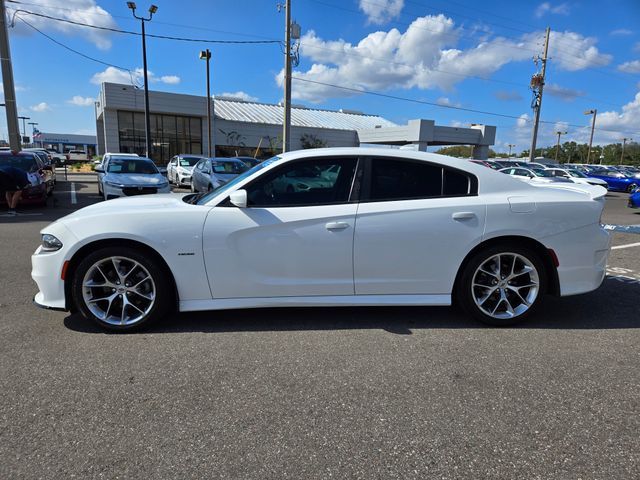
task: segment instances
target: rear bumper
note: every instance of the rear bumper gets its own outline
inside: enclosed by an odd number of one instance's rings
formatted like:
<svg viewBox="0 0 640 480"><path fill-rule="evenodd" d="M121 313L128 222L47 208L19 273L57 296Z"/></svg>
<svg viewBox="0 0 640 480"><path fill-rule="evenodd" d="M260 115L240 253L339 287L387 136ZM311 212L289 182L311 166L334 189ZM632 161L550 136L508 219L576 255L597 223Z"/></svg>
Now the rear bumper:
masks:
<svg viewBox="0 0 640 480"><path fill-rule="evenodd" d="M69 310L65 308L61 308L48 306L41 303L40 303L42 295L40 292L34 296L33 303L33 304L39 308L45 309L48 310L57 311L68 312Z"/></svg>
<svg viewBox="0 0 640 480"><path fill-rule="evenodd" d="M559 260L559 265L557 269L561 296L567 296L590 292L597 289L602 283L606 275L606 269L611 243L611 235L598 224L594 224L544 239L546 246L554 250Z"/></svg>

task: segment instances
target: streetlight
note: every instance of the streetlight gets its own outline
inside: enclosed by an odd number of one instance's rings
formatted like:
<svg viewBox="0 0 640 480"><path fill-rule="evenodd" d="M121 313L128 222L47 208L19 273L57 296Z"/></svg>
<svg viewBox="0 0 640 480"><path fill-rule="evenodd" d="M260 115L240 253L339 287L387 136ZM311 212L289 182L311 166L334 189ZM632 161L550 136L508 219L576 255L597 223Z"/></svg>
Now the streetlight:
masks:
<svg viewBox="0 0 640 480"><path fill-rule="evenodd" d="M555 162L557 165L558 161L558 156L560 143L560 139L561 135L566 134L568 133L566 132L556 131L557 137L557 142L555 154Z"/></svg>
<svg viewBox="0 0 640 480"><path fill-rule="evenodd" d="M632 141L632 138L623 138L622 150L620 159L620 163L621 165L623 164L623 160L625 148L626 142L627 140Z"/></svg>
<svg viewBox="0 0 640 480"><path fill-rule="evenodd" d="M136 15L136 6L135 2L127 2L127 7L132 10L132 13L135 18L141 21L143 58L144 80L145 112L145 140L146 156L151 159L151 143L150 120L149 103L148 80L147 67L146 48L145 25L145 21L151 21L153 14L157 12L158 7L154 5L149 6L149 17L147 18Z"/></svg>
<svg viewBox="0 0 640 480"><path fill-rule="evenodd" d="M28 122L28 124L32 126L32 142L31 142L35 147L35 126L39 124L36 122Z"/></svg>
<svg viewBox="0 0 640 480"><path fill-rule="evenodd" d="M592 119L591 132L589 146L587 161L587 165L588 163L589 165L590 161L591 150L594 132L596 117L597 113L597 109L592 109L584 112L585 115L593 115Z"/></svg>
<svg viewBox="0 0 640 480"><path fill-rule="evenodd" d="M511 157L512 147L514 147L517 145L515 144L508 144L509 150L509 157Z"/></svg>
<svg viewBox="0 0 640 480"><path fill-rule="evenodd" d="M18 116L18 119L21 119L23 124L23 130L22 128L23 133L22 135L23 137L26 136L26 123L25 121L30 119L30 117L22 116Z"/></svg>
<svg viewBox="0 0 640 480"><path fill-rule="evenodd" d="M206 80L207 102L207 130L208 144L207 157L215 157L215 150L212 154L212 150L211 107L210 82L210 65L211 53L209 49L207 49L200 52L199 57L202 60L206 60Z"/></svg>

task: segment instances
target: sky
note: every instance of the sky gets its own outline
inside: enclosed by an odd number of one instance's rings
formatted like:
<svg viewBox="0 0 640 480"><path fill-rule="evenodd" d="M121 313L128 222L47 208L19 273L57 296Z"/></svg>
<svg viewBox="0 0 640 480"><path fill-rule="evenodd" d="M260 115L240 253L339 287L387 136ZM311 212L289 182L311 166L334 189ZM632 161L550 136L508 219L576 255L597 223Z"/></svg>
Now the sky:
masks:
<svg viewBox="0 0 640 480"><path fill-rule="evenodd" d="M294 103L318 108L355 110L380 115L400 125L414 118L434 119L439 125L464 126L476 123L498 126L495 150L505 152L512 143L516 152L529 148L532 125L530 77L540 69L532 59L542 55L546 27L552 28L538 146L555 145L557 131L567 132L562 141L588 142L591 117L584 114L585 110L598 109L594 143L620 142L623 137L640 140L640 1L632 0L599 0L552 1L446 0L292 0L292 18L302 27L292 89ZM95 100L102 80L143 86L141 36L91 28L33 15L39 13L80 23L139 33L141 23L134 19L124 0L7 0L11 51L19 112L45 132L95 134ZM278 10L276 0L155 0L158 10L146 27L148 34L187 38L195 41L147 38L149 85L151 90L206 95L205 63L197 57L202 48L212 50L212 93L269 103L281 102L284 57L281 43L206 43L201 40L252 42L284 39L284 13ZM137 1L138 14L146 14L151 1ZM6 118L0 119L0 137L6 138Z"/></svg>

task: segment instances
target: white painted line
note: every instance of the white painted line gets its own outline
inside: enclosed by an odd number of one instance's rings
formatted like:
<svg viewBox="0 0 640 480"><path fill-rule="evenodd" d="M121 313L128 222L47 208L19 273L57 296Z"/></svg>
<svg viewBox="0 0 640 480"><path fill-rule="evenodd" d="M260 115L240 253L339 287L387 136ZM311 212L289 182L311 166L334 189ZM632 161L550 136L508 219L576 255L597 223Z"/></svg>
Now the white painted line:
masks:
<svg viewBox="0 0 640 480"><path fill-rule="evenodd" d="M623 245L620 245L611 247L612 250L628 248L639 246L640 246L640 242L635 243Z"/></svg>
<svg viewBox="0 0 640 480"><path fill-rule="evenodd" d="M71 203L76 205L77 201L75 186L75 183L72 182L71 185L70 196L71 194Z"/></svg>

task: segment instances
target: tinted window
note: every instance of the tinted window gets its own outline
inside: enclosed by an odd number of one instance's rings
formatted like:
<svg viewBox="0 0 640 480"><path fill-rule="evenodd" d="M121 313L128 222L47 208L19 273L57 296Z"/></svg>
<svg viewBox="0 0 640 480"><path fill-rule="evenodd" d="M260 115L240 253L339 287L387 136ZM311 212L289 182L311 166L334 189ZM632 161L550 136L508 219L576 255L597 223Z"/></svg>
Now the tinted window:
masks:
<svg viewBox="0 0 640 480"><path fill-rule="evenodd" d="M187 167L193 166L201 159L198 157L181 157L180 160L180 166ZM178 161L177 160L173 162L175 163L174 164Z"/></svg>
<svg viewBox="0 0 640 480"><path fill-rule="evenodd" d="M442 191L442 168L425 163L386 159L372 159L371 175L370 200L379 201L387 200L420 198L440 196Z"/></svg>
<svg viewBox="0 0 640 480"><path fill-rule="evenodd" d="M255 207L317 205L344 203L348 202L357 160L353 158L321 158L290 163L258 180L247 187L249 206Z"/></svg>
<svg viewBox="0 0 640 480"><path fill-rule="evenodd" d="M213 172L219 174L239 174L249 170L249 166L243 162L239 161L213 161L212 164Z"/></svg>
<svg viewBox="0 0 640 480"><path fill-rule="evenodd" d="M444 169L443 192L443 196L457 196L470 194L471 189L470 180L468 176L460 172L448 169Z"/></svg>
<svg viewBox="0 0 640 480"><path fill-rule="evenodd" d="M32 172L38 169L39 165L34 156L26 155L4 155L0 157L0 165L7 166L11 166L23 170L27 172Z"/></svg>

